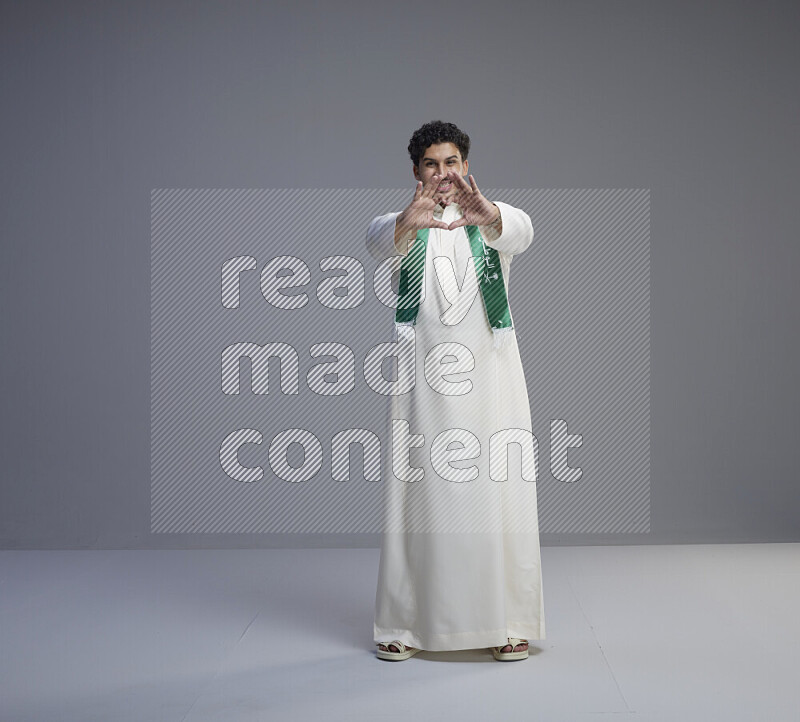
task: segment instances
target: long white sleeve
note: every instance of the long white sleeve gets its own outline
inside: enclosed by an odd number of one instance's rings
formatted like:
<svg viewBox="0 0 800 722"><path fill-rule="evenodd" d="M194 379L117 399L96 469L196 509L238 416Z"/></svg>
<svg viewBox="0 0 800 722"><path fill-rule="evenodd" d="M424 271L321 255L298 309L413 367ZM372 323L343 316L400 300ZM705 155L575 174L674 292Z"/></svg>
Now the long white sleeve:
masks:
<svg viewBox="0 0 800 722"><path fill-rule="evenodd" d="M376 260L381 261L393 255L405 255L400 252L395 245L394 238L396 218L400 215L400 212L393 212L385 215L374 218L371 222L368 229L366 239L366 245L369 252Z"/></svg>
<svg viewBox="0 0 800 722"><path fill-rule="evenodd" d="M495 204L500 209L502 220L502 234L498 235L496 231L488 227L479 227L487 245L509 255L515 255L524 252L532 242L534 233L532 223L528 214L521 210L505 203L496 200Z"/></svg>

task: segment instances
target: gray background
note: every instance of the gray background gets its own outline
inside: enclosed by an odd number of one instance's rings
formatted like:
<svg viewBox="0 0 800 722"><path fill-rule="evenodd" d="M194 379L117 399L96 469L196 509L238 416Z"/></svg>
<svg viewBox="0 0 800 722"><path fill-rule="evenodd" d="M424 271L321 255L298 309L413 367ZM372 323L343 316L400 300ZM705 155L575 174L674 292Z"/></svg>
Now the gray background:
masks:
<svg viewBox="0 0 800 722"><path fill-rule="evenodd" d="M156 188L400 188L413 183L405 148L411 132L423 122L439 117L461 124L474 139L469 163L479 185L497 188L650 188L652 257L651 533L647 535L543 535L543 544L798 540L796 341L799 305L796 291L798 166L796 83L798 8L791 3L650 3L642 2L482 3L182 3L2 3L0 50L3 114L2 234L3 386L0 543L4 548L98 548L328 545L375 545L374 535L151 535L149 511L150 190Z"/></svg>

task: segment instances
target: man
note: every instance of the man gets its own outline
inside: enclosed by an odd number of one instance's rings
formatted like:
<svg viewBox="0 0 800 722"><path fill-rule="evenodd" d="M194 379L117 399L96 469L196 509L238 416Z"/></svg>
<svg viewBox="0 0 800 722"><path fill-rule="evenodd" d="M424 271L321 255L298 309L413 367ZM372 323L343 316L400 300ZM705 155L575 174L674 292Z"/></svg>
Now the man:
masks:
<svg viewBox="0 0 800 722"><path fill-rule="evenodd" d="M417 184L411 202L403 211L374 218L367 233L367 249L379 261L398 253L403 257L395 322L399 343L414 350L414 383L391 399L392 462L384 479L386 525L383 529L373 634L380 659L405 660L422 649L436 651L490 647L496 659L504 661L528 658L528 640L545 638L535 475L535 448L526 386L507 296L511 259L532 244L533 230L529 216L518 208L484 198L469 170L470 138L453 124L434 120L414 132L408 147ZM512 472L510 458L519 447L521 473ZM455 458L454 441L466 452ZM404 441L416 450L397 451Z"/></svg>

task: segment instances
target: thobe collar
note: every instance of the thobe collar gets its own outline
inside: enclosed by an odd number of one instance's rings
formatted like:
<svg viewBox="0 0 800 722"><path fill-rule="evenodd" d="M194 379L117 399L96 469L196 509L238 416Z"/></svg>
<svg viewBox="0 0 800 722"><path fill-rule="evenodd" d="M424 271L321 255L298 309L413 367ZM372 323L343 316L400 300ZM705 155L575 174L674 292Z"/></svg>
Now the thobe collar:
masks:
<svg viewBox="0 0 800 722"><path fill-rule="evenodd" d="M438 202L434 211L434 217L436 220L440 220L444 222L451 222L463 215L459 205L454 201L447 206L443 208Z"/></svg>

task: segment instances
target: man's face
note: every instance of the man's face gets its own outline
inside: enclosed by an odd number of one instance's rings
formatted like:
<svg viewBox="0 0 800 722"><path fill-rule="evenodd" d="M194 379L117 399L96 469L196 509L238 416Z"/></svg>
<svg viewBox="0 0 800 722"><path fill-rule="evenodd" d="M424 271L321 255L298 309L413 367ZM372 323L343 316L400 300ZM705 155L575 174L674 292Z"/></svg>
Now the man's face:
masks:
<svg viewBox="0 0 800 722"><path fill-rule="evenodd" d="M434 199L443 206L449 205L453 200L456 190L455 186L446 176L449 171L454 171L463 177L468 173L468 160L462 160L461 153L455 144L449 142L430 145L423 154L419 166L414 166L414 175L417 180L422 180L425 184L431 176L438 173L441 177L436 195Z"/></svg>

